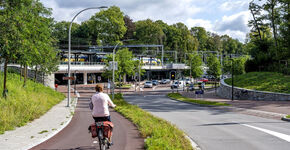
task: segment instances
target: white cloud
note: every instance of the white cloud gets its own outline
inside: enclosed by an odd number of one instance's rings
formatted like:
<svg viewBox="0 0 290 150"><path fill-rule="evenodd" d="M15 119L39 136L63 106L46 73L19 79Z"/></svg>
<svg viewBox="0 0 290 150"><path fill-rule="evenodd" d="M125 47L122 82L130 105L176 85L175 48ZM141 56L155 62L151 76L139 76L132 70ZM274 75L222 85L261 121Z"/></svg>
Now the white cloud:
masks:
<svg viewBox="0 0 290 150"><path fill-rule="evenodd" d="M192 19L190 18L186 20L186 25L187 23L188 27L197 27L195 26L203 27L208 31L213 31L213 24L210 22L212 21L200 19Z"/></svg>
<svg viewBox="0 0 290 150"><path fill-rule="evenodd" d="M250 12L248 11L244 11L230 16L223 16L222 20L221 21L216 23L215 29L218 31L222 31L229 30L236 31L247 32L248 30L248 26L247 26L249 18L250 18Z"/></svg>
<svg viewBox="0 0 290 150"><path fill-rule="evenodd" d="M229 1L225 2L219 6L219 9L223 11L230 11L235 10L239 9L237 10L244 9L242 10L247 9L248 9L249 1L250 0L245 0L241 1L242 0L238 1Z"/></svg>

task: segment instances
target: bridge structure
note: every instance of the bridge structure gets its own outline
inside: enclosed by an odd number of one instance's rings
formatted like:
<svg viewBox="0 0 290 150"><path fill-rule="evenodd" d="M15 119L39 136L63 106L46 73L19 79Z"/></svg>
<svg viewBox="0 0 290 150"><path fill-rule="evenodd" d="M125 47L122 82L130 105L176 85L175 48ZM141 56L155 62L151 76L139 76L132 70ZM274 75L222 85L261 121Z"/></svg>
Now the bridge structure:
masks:
<svg viewBox="0 0 290 150"><path fill-rule="evenodd" d="M75 80L71 83L76 84L92 84L100 82L105 82L109 79L101 75L106 69L106 65L101 59L105 57L108 54L112 54L112 49L116 46L91 46L86 50L71 50L72 59L70 68L71 76L75 77ZM171 63L167 64L163 61L164 52L163 49L163 45L120 45L115 48L129 48L133 53L137 59L141 59L146 57L152 58L157 58L157 54L161 60L161 64L154 64L150 63L142 66L142 68L146 71L145 75L140 78L144 79L146 78L149 79L159 79L157 80L166 79L170 79L170 72L174 71L180 73L185 70L190 68L184 64ZM67 59L68 50L62 49L60 53L62 61L59 66L58 71L54 73L54 79L56 84L62 84L66 85L67 81L63 80L63 76L64 77L68 76L67 71L68 73L68 64ZM143 52L137 52L133 50L143 49ZM148 48L154 49L156 50L148 50ZM132 80L129 76L128 80ZM138 70L135 71L138 72Z"/></svg>

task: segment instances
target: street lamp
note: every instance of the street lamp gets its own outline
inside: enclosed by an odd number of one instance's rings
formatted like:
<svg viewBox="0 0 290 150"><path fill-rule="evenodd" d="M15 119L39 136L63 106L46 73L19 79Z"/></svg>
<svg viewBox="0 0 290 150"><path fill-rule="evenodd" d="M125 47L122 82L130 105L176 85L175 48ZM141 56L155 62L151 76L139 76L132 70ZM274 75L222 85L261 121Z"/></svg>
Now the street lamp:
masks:
<svg viewBox="0 0 290 150"><path fill-rule="evenodd" d="M68 42L69 40L68 46L69 50L68 48L68 80L69 78L68 83L68 96L67 107L71 106L69 105L70 99L70 76L71 78L70 71L70 67L71 63L70 59L71 55L71 30L72 24L75 18L81 13L87 10L93 9L97 9L108 8L107 6L102 6L100 7L92 7L84 9L79 12L75 15L70 23L69 29Z"/></svg>
<svg viewBox="0 0 290 150"><path fill-rule="evenodd" d="M115 78L114 76L115 72L115 51L116 47L122 42L118 42L115 46L113 50L113 63L112 61L113 73L112 74L113 78L112 76L113 81L112 84L113 82L112 87L113 88L112 95L112 99L114 99L114 95L115 83L114 84Z"/></svg>
<svg viewBox="0 0 290 150"><path fill-rule="evenodd" d="M231 59L230 58L231 62L232 76L232 102L234 99L234 61L235 60Z"/></svg>

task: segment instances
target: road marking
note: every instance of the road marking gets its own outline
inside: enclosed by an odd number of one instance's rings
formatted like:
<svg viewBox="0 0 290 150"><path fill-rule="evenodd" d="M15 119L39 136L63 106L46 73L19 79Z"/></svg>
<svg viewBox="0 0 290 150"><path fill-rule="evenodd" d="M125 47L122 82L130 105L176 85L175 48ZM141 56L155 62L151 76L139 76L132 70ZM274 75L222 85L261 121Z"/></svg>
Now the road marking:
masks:
<svg viewBox="0 0 290 150"><path fill-rule="evenodd" d="M290 142L290 135L288 135L281 133L265 129L249 125L245 124L240 124L257 130L260 130L261 131L277 137L284 140L288 142Z"/></svg>
<svg viewBox="0 0 290 150"><path fill-rule="evenodd" d="M157 86L154 86L153 89L154 91Z"/></svg>

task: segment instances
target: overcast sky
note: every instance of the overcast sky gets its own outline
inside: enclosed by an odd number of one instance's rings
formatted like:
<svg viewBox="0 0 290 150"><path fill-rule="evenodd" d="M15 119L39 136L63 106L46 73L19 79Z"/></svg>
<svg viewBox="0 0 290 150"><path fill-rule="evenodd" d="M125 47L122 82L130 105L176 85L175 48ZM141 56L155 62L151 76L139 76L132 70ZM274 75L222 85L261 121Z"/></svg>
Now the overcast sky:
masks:
<svg viewBox="0 0 290 150"><path fill-rule="evenodd" d="M247 25L248 21L251 17L248 7L250 0L40 0L45 6L53 9L53 17L58 21L71 21L74 15L82 9L89 7L100 6L118 6L125 14L130 16L134 21L143 20L148 18L154 20L162 20L170 25L179 22L186 24L190 28L196 26L201 26L212 32L220 34L227 34L234 38L244 42L246 35L249 31L249 29ZM97 10L89 10L79 15L75 21L79 23L90 18Z"/></svg>

